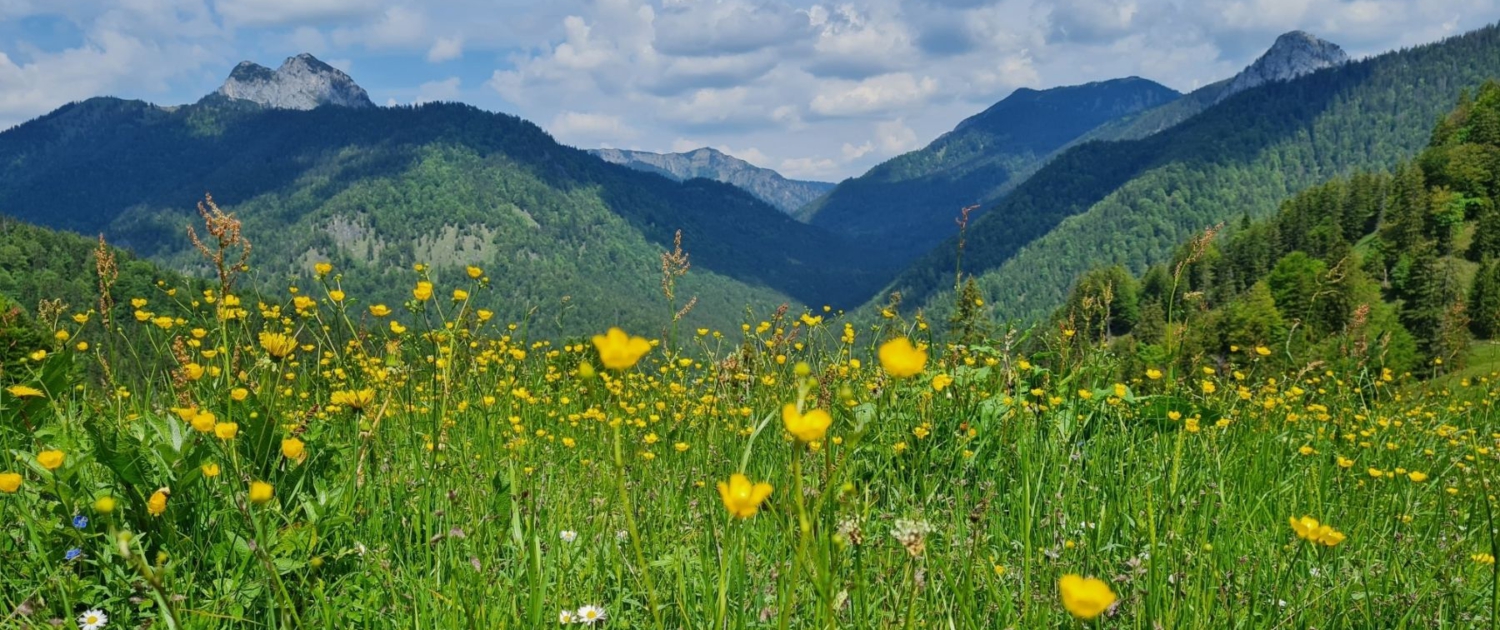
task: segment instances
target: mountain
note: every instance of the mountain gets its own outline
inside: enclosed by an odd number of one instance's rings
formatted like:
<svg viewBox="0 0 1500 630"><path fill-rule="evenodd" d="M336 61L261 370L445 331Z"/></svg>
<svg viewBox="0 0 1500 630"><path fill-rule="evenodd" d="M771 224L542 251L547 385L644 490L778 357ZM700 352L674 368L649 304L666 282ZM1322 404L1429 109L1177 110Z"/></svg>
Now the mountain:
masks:
<svg viewBox="0 0 1500 630"><path fill-rule="evenodd" d="M1079 138L1075 144L1091 140L1138 139L1175 125L1236 94L1267 83L1290 80L1320 70L1348 63L1348 55L1335 44L1300 30L1286 33L1278 37L1267 51L1249 66L1234 76L1197 89L1172 102L1106 123Z"/></svg>
<svg viewBox="0 0 1500 630"><path fill-rule="evenodd" d="M476 305L545 333L578 333L611 323L648 331L696 296L683 326L735 327L745 316L745 304L854 304L873 292L871 276L852 267L859 255L839 237L799 222L733 186L701 179L677 182L610 163L558 143L533 123L459 104L431 104L415 107L318 107L308 110L268 107L217 97L175 108L104 97L74 103L0 134L0 212L37 224L105 237L171 269L203 275L209 270L184 236L186 227L200 221L193 205L208 190L225 210L235 213L253 246L254 282L283 290L288 283L309 287L313 262L329 261L337 267L344 291L353 299L397 305L410 298L415 263L429 264L440 289L468 282L465 265L481 266L492 280L493 290L475 292ZM676 308L663 297L660 254L671 249L679 229L692 269L676 286Z"/></svg>
<svg viewBox="0 0 1500 630"><path fill-rule="evenodd" d="M306 110L325 105L334 105L346 107L374 107L367 94L347 74L305 53L289 58L275 71L249 61L243 61L235 67L226 81L212 96L252 102L265 107Z"/></svg>
<svg viewBox="0 0 1500 630"><path fill-rule="evenodd" d="M714 149L706 147L683 153L660 153L615 149L594 149L589 152L606 161L681 181L696 178L703 178L727 183L747 191L757 198L787 213L791 213L834 187L833 183L794 180L788 179L773 170L759 167Z"/></svg>
<svg viewBox="0 0 1500 630"><path fill-rule="evenodd" d="M1496 204L1500 168L1500 83L1490 81L1461 97L1455 109L1440 120L1422 154L1388 172L1360 172L1316 185L1283 202L1276 213L1263 221L1240 220L1211 239L1195 238L1179 245L1168 263L1153 265L1138 279L1119 266L1095 268L1081 278L1055 319L1096 340L1111 339L1117 354L1132 362L1160 364L1166 345L1179 346L1180 367L1190 369L1207 354L1233 361L1235 348L1276 347L1273 354L1299 366L1313 364L1378 373L1382 368L1397 372L1459 369L1469 353L1470 336L1492 340L1500 336L1500 209ZM1182 323L1181 334L1168 337L1167 322Z"/></svg>
<svg viewBox="0 0 1500 630"><path fill-rule="evenodd" d="M992 202L1025 178L1054 151L1106 121L1176 100L1179 93L1149 80L1133 77L1044 90L1019 89L983 112L965 120L924 148L902 155L876 166L862 176L842 182L830 192L798 213L801 219L855 239L882 243L882 254L893 264L904 264L956 232L955 219L963 207Z"/></svg>
<svg viewBox="0 0 1500 630"><path fill-rule="evenodd" d="M1118 264L1135 273L1167 258L1176 244L1213 225L1247 216L1257 218L1270 215L1282 200L1317 183L1361 169L1384 170L1417 154L1428 141L1435 121L1455 104L1460 92L1500 75L1500 27L1492 26L1428 45L1392 52L1243 91L1166 130L1137 140L1086 143L1060 154L970 226L963 257L964 270L974 278L1000 318L1038 318L1060 304L1073 280L1092 265ZM914 263L890 286L911 302L942 310L952 303L956 242L951 240Z"/></svg>

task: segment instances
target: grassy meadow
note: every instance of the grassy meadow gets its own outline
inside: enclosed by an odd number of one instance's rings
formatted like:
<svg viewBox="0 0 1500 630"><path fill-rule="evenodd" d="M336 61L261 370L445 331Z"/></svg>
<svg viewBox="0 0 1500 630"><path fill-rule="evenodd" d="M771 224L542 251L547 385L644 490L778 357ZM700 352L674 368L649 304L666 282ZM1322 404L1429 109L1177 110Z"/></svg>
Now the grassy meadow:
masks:
<svg viewBox="0 0 1500 630"><path fill-rule="evenodd" d="M1139 371L1067 326L992 331L961 344L948 341L918 315L891 310L866 320L819 308L805 313L765 304L737 330L678 329L665 299L661 339L613 331L557 341L530 337L525 322L502 322L469 302L500 287L477 268L436 277L423 268L406 304L372 304L342 290L340 270L321 264L302 283L267 294L234 290L240 266L220 253L213 289L160 284L147 295L111 295L107 272L99 305L52 305L37 317L52 335L4 375L0 422L0 627L241 628L540 628L569 623L614 628L1493 628L1499 603L1492 501L1496 480L1496 372L1438 380L1347 365L1295 365L1268 344L1235 349L1226 357L1174 357Z"/></svg>

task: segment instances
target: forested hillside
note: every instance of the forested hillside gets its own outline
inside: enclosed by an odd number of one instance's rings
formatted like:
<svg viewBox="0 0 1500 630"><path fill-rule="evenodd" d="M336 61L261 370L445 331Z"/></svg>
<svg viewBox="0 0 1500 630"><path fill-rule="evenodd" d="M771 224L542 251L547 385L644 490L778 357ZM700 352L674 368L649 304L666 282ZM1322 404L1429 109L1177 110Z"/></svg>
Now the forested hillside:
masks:
<svg viewBox="0 0 1500 630"><path fill-rule="evenodd" d="M518 321L539 307L532 320L554 329L571 321L646 323L671 307L661 291L661 252L671 249L678 230L693 267L677 289L677 307L698 298L686 321L726 326L738 320L746 304L859 302L872 289L851 248L822 230L799 223L733 186L702 180L679 183L604 162L578 150L558 145L535 124L455 104L355 109L325 106L309 111L273 110L212 95L199 104L170 109L104 97L76 103L0 135L0 212L34 222L90 234L103 232L113 241L182 271L204 272L183 231L198 218L193 206L207 192L239 218L255 250L256 277L267 286L281 286L325 259L348 271L348 287L369 299L400 303L416 278L413 264L428 263L437 276L461 274L467 265L479 266L493 278L492 293L475 297L479 305Z"/></svg>
<svg viewBox="0 0 1500 630"><path fill-rule="evenodd" d="M1179 96L1175 91L1148 80L1134 77L1045 90L1019 89L987 110L968 119L921 150L909 152L878 165L864 175L842 182L825 196L808 205L798 215L813 224L850 237L881 242L882 257L902 264L921 254L956 231L954 220L965 206L989 203L1009 190L1054 151L1106 121L1166 103Z"/></svg>
<svg viewBox="0 0 1500 630"><path fill-rule="evenodd" d="M1364 169L1386 169L1415 155L1428 142L1434 122L1452 108L1460 92L1500 75L1500 30L1493 26L1433 44L1402 50L1245 91L1168 130L1134 141L1088 143L1059 156L969 227L962 263L965 273L973 275L982 294L992 296L995 317L1041 318L1061 304L1073 279L1095 264L1118 264L1137 273L1169 258L1176 245L1211 225L1245 216L1267 217L1290 195L1326 180ZM951 303L958 242L951 240L917 262L891 286L908 300L944 312Z"/></svg>
<svg viewBox="0 0 1500 630"><path fill-rule="evenodd" d="M1391 172L1361 172L1313 187L1283 202L1275 216L1259 222L1245 218L1216 238L1210 235L1182 244L1170 262L1153 265L1138 279L1119 265L1094 269L1081 278L1056 319L1092 338L1110 338L1140 364L1162 364L1164 357L1178 357L1185 365L1242 352L1273 353L1299 364L1315 361L1344 362L1401 372L1425 365L1438 372L1460 366L1469 351L1469 338L1500 339L1500 149L1500 84L1488 81L1474 95L1464 94L1455 109L1437 124L1428 147L1414 161L1401 163Z"/></svg>

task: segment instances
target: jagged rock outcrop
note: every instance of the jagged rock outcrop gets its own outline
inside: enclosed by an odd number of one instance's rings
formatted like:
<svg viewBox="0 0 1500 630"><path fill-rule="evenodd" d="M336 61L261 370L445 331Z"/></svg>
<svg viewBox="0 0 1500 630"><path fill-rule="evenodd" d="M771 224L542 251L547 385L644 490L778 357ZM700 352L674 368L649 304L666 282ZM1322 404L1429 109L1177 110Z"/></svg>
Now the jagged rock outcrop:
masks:
<svg viewBox="0 0 1500 630"><path fill-rule="evenodd" d="M308 54L304 53L289 58L275 71L250 61L243 61L234 68L226 82L216 91L215 95L231 99L253 102L266 107L289 109L308 110L325 105L349 107L374 107L367 93L346 74Z"/></svg>
<svg viewBox="0 0 1500 630"><path fill-rule="evenodd" d="M1266 83L1289 80L1325 68L1340 65L1348 61L1349 57L1339 46L1298 29L1279 36L1270 49L1243 71L1233 77L1217 97L1219 101L1229 96Z"/></svg>

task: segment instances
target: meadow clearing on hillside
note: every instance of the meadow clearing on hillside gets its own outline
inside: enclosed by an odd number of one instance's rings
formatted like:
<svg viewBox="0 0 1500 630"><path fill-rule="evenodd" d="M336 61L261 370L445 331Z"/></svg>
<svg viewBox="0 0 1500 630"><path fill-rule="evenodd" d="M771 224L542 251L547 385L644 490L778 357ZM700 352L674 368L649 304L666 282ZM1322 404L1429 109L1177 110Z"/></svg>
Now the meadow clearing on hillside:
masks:
<svg viewBox="0 0 1500 630"><path fill-rule="evenodd" d="M1499 598L1492 510L1496 461L1495 372L1436 382L1358 365L1294 365L1266 344L1240 348L1223 357L1177 358L1133 372L1106 348L1063 326L997 333L960 343L940 342L924 319L895 312L864 325L835 312L766 311L735 331L681 330L650 340L614 329L558 342L529 338L525 322L503 323L468 302L494 286L479 268L417 282L406 304L370 304L342 291L339 270L319 263L313 281L275 295L234 290L238 264L221 254L213 288L158 285L150 295L109 295L107 252L101 247L99 305L51 305L36 315L47 334L4 374L0 419L0 627L292 627L535 628L572 623L613 628L995 628L999 627L1270 628L1472 627L1495 624Z"/></svg>

